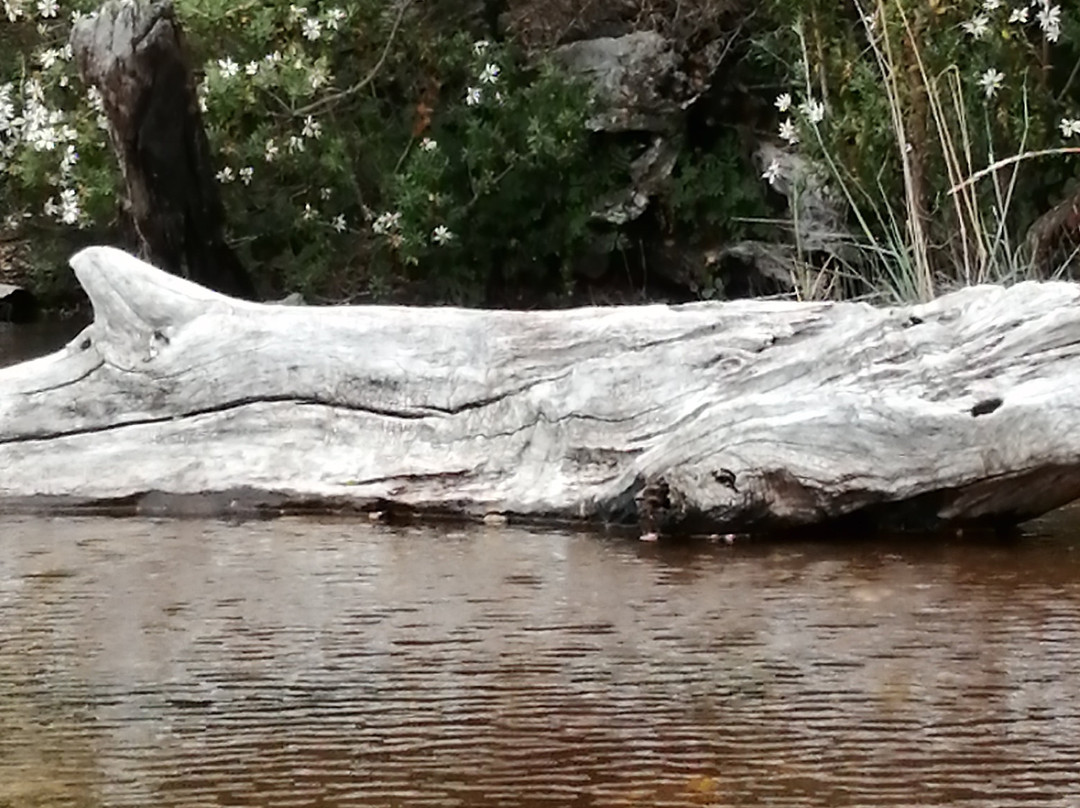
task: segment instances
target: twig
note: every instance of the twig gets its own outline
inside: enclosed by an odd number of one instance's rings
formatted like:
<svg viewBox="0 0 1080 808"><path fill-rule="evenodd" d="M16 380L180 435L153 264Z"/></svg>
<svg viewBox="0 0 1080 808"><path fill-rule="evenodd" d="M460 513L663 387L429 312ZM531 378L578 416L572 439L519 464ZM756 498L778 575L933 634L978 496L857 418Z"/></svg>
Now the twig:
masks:
<svg viewBox="0 0 1080 808"><path fill-rule="evenodd" d="M998 161L973 174L965 180L951 187L948 194L954 194L974 184L984 177L995 172L1001 168L1031 159L1064 154L1080 154L1080 147L1059 147L1057 148L1024 152Z"/></svg>

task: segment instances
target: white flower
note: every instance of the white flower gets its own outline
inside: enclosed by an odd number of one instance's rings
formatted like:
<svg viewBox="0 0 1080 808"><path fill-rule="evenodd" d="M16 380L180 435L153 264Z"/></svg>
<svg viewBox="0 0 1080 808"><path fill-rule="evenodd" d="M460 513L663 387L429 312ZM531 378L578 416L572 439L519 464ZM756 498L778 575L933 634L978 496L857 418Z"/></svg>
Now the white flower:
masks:
<svg viewBox="0 0 1080 808"><path fill-rule="evenodd" d="M59 217L62 222L69 225L77 223L80 217L81 212L76 192L72 189L63 189L61 193Z"/></svg>
<svg viewBox="0 0 1080 808"><path fill-rule="evenodd" d="M400 224L401 216L401 212L384 212L378 216L372 225L373 232L377 234L382 235L398 228Z"/></svg>
<svg viewBox="0 0 1080 808"><path fill-rule="evenodd" d="M990 68L983 73L978 79L978 83L982 88L987 99L993 98L1001 86L1005 77L1003 73L994 68Z"/></svg>
<svg viewBox="0 0 1080 808"><path fill-rule="evenodd" d="M288 11L289 11L289 18L290 22L296 22L306 17L307 13L306 8L294 4L290 4Z"/></svg>
<svg viewBox="0 0 1080 808"><path fill-rule="evenodd" d="M825 107L823 103L811 97L809 100L800 105L800 111L806 116L810 123L815 125L820 123L825 118Z"/></svg>
<svg viewBox="0 0 1080 808"><path fill-rule="evenodd" d="M16 22L24 13L22 6L23 4L22 0L4 0L4 9L10 22Z"/></svg>
<svg viewBox="0 0 1080 808"><path fill-rule="evenodd" d="M792 98L790 93L784 93L776 98L775 103L776 108L782 113L786 113L790 110L792 103Z"/></svg>
<svg viewBox="0 0 1080 808"><path fill-rule="evenodd" d="M310 203L306 203L302 215L302 219L305 221L311 221L315 219L317 214L315 210L311 207Z"/></svg>
<svg viewBox="0 0 1080 808"><path fill-rule="evenodd" d="M239 178L245 186L251 183L253 176L253 168L249 166L239 169Z"/></svg>
<svg viewBox="0 0 1080 808"><path fill-rule="evenodd" d="M2 94L0 94L0 136L9 135L14 132L14 128L19 125L19 121L15 117L13 104L9 100L5 100ZM0 137L0 154L4 149L2 139ZM12 149L14 144L9 144ZM1 93L3 88L0 88Z"/></svg>
<svg viewBox="0 0 1080 808"><path fill-rule="evenodd" d="M288 148L289 153L303 152L305 148L304 140L300 137L295 135L289 137Z"/></svg>
<svg viewBox="0 0 1080 808"><path fill-rule="evenodd" d="M432 239L434 243L441 245L447 244L454 238L454 234L444 225L439 225L432 231Z"/></svg>
<svg viewBox="0 0 1080 808"><path fill-rule="evenodd" d="M1008 22L1011 24L1026 24L1029 20L1029 6L1023 5L1012 10L1009 17Z"/></svg>
<svg viewBox="0 0 1080 808"><path fill-rule="evenodd" d="M87 100L92 110L99 113L104 111L103 98L99 90L96 87L90 86L87 91Z"/></svg>
<svg viewBox="0 0 1080 808"><path fill-rule="evenodd" d="M474 54L479 56L486 52L490 45L489 40L479 40L474 42L472 48Z"/></svg>
<svg viewBox="0 0 1080 808"><path fill-rule="evenodd" d="M339 8L334 8L327 11L325 23L328 28L335 31L339 30L341 22L347 17L346 12Z"/></svg>
<svg viewBox="0 0 1080 808"><path fill-rule="evenodd" d="M1002 6L1004 0L983 0L983 9L988 12L992 12L995 11Z"/></svg>
<svg viewBox="0 0 1080 808"><path fill-rule="evenodd" d="M31 144L36 151L54 151L59 141L57 130L50 126L40 128L36 133Z"/></svg>
<svg viewBox="0 0 1080 808"><path fill-rule="evenodd" d="M51 48L43 51L38 54L39 60L43 68L47 70L53 66L61 58L61 52L57 49L52 49Z"/></svg>
<svg viewBox="0 0 1080 808"><path fill-rule="evenodd" d="M33 78L25 82L23 87L24 95L28 98L31 103L40 104L44 104L44 86L36 79Z"/></svg>
<svg viewBox="0 0 1080 808"><path fill-rule="evenodd" d="M310 41L317 41L321 36L321 22L316 18L306 18L302 24L302 35Z"/></svg>
<svg viewBox="0 0 1080 808"><path fill-rule="evenodd" d="M65 148L60 164L61 173L65 175L69 174L78 161L79 156L75 145L69 143Z"/></svg>
<svg viewBox="0 0 1080 808"><path fill-rule="evenodd" d="M480 104L482 100L482 90L477 87L468 87L465 98L467 105L472 106Z"/></svg>
<svg viewBox="0 0 1080 808"><path fill-rule="evenodd" d="M231 167L226 166L217 173L216 176L217 180L221 183L230 183L236 178Z"/></svg>
<svg viewBox="0 0 1080 808"><path fill-rule="evenodd" d="M238 64L228 57L217 61L218 67L223 78L229 79L234 77L238 74L239 70Z"/></svg>
<svg viewBox="0 0 1080 808"><path fill-rule="evenodd" d="M423 151L428 152L434 151L438 145L436 141L430 138L426 137L420 142L420 147Z"/></svg>
<svg viewBox="0 0 1080 808"><path fill-rule="evenodd" d="M484 68L479 77L480 83L494 84L497 80L500 73L500 69L498 65L489 62Z"/></svg>
<svg viewBox="0 0 1080 808"><path fill-rule="evenodd" d="M258 62L253 61L249 61L245 66L245 71L246 75L250 76L254 76L258 73L259 66Z"/></svg>
<svg viewBox="0 0 1080 808"><path fill-rule="evenodd" d="M323 201L327 201L331 198L332 194L332 189L328 187L322 187L319 192L320 199Z"/></svg>
<svg viewBox="0 0 1080 808"><path fill-rule="evenodd" d="M43 213L47 216L51 218L57 217L60 211L59 206L55 203L54 198L50 196L43 205Z"/></svg>
<svg viewBox="0 0 1080 808"><path fill-rule="evenodd" d="M305 119L301 134L306 138L311 138L318 139L321 135L321 124L311 116L307 116Z"/></svg>
<svg viewBox="0 0 1080 808"><path fill-rule="evenodd" d="M1066 138L1073 137L1080 134L1080 120L1067 118L1063 118L1059 125L1062 136Z"/></svg>
<svg viewBox="0 0 1080 808"><path fill-rule="evenodd" d="M268 54L263 57L263 61L269 65L273 65L281 62L283 57L280 51L275 51Z"/></svg>
<svg viewBox="0 0 1080 808"><path fill-rule="evenodd" d="M267 139L264 149L264 154L266 162L271 162L278 156L279 148L273 139Z"/></svg>
<svg viewBox="0 0 1080 808"><path fill-rule="evenodd" d="M789 118L781 123L779 130L779 137L792 145L799 143L799 138L797 130L792 120Z"/></svg>
<svg viewBox="0 0 1080 808"><path fill-rule="evenodd" d="M1060 6L1051 6L1048 0L1040 0L1042 6L1036 15L1040 26L1047 40L1052 43L1056 43L1059 40L1061 32L1061 11Z"/></svg>
<svg viewBox="0 0 1080 808"><path fill-rule="evenodd" d="M332 219L331 225L335 231L339 233L344 232L347 228L346 220L344 215L340 214Z"/></svg>
<svg viewBox="0 0 1080 808"><path fill-rule="evenodd" d="M782 175L781 165L777 159L773 159L761 176L767 181L770 186L775 186L778 180Z"/></svg>
<svg viewBox="0 0 1080 808"><path fill-rule="evenodd" d="M311 69L308 78L311 89L316 90L330 81L331 75L322 64L316 64Z"/></svg>
<svg viewBox="0 0 1080 808"><path fill-rule="evenodd" d="M971 19L962 23L961 28L968 34L974 38L979 39L985 36L989 29L989 18L984 14L977 14Z"/></svg>
<svg viewBox="0 0 1080 808"><path fill-rule="evenodd" d="M58 3L54 0L39 0L38 5L38 9L39 15L43 18L56 18L58 11Z"/></svg>

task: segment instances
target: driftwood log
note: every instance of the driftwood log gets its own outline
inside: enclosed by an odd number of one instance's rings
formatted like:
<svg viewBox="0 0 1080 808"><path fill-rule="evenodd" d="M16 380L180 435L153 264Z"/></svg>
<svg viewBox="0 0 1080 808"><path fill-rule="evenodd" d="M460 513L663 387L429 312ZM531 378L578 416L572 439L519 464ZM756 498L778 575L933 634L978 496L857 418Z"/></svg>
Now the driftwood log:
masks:
<svg viewBox="0 0 1080 808"><path fill-rule="evenodd" d="M250 299L254 297L253 283L224 237L224 212L182 35L170 1L107 0L99 11L74 23L71 35L73 54L83 82L100 90L113 146L125 180L128 211L139 239L143 256L159 267L225 293Z"/></svg>
<svg viewBox="0 0 1080 808"><path fill-rule="evenodd" d="M646 530L744 531L865 518L870 524L922 528L972 521L1014 523L1080 497L1080 286L1064 283L969 288L917 307L882 309L865 304L752 301L528 312L390 307L306 307L254 304L224 297L111 248L93 247L71 261L94 306L95 322L58 353L0 370L0 499L9 505L130 501L157 491L172 495L256 492L281 505L308 503L463 514L641 523Z"/></svg>

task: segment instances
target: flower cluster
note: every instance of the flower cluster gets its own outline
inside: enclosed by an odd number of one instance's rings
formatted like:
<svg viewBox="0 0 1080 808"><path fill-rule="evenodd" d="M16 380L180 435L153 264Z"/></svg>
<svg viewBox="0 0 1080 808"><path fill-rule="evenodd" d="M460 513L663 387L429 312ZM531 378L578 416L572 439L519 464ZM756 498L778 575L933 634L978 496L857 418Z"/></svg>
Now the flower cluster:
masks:
<svg viewBox="0 0 1080 808"><path fill-rule="evenodd" d="M1062 8L1051 0L1032 0L1015 5L1010 4L1003 0L982 0L979 10L971 17L961 22L961 30L969 37L981 40L986 38L995 24L995 16L1001 15L998 20L1004 19L1006 26L1026 26L1034 22L1047 43L1058 43L1062 34ZM1007 78L1006 73L996 67L988 67L976 76L976 83L987 102L995 98L1003 87ZM1058 125L1063 137L1070 137L1076 134L1075 121L1065 117Z"/></svg>
<svg viewBox="0 0 1080 808"><path fill-rule="evenodd" d="M816 127L825 120L826 110L824 103L817 99L810 97L798 105L797 110L801 118L811 127ZM781 123L779 129L779 137L789 145L794 146L798 144L800 140L799 130L795 119L789 115ZM790 93L785 92L777 97L774 104L778 111L783 114L789 114L793 108L793 99Z"/></svg>
<svg viewBox="0 0 1080 808"><path fill-rule="evenodd" d="M984 39L991 30L994 14L1008 8L1007 24L1012 25L1027 25L1032 19L1031 10L1035 12L1034 17L1047 41L1051 43L1059 42L1061 34L1061 7L1050 0L1034 0L1014 6L1008 6L1004 0L983 0L980 10L971 17L961 23L961 30L974 39Z"/></svg>
<svg viewBox="0 0 1080 808"><path fill-rule="evenodd" d="M481 105L489 93L497 103L501 103L503 99L501 92L493 89L498 82L501 71L499 65L493 62L486 62L477 77L477 84L470 86L466 89L464 99L467 105L472 106ZM486 40L480 40L472 44L473 55L480 57L487 53L491 44Z"/></svg>
<svg viewBox="0 0 1080 808"><path fill-rule="evenodd" d="M80 157L75 143L79 134L72 124L68 113L47 103L45 88L37 77L28 78L19 88L12 82L0 85L0 174L22 153L38 155L56 167L51 175L53 187L59 192L59 203L55 194L45 201L43 211L45 215L69 225L85 223L82 217L78 191L74 183L74 170Z"/></svg>
<svg viewBox="0 0 1080 808"><path fill-rule="evenodd" d="M490 97L498 106L504 103L503 93L498 87L502 73L502 69L496 58L490 57L494 46L487 40L472 42L471 51L473 58L479 60L478 68L464 92L463 99L466 107L479 107ZM403 219L401 211L381 213L371 224L373 234L384 238L393 248L398 249L406 245L407 241L402 232ZM439 147L438 141L430 137L424 137L418 144L419 153L429 158L420 173L431 173L433 177L439 174L447 159L445 155L438 155ZM444 247L454 242L457 236L445 222L439 222L430 228L423 240L435 247ZM427 195L427 202L436 208L446 202L444 195L430 191Z"/></svg>

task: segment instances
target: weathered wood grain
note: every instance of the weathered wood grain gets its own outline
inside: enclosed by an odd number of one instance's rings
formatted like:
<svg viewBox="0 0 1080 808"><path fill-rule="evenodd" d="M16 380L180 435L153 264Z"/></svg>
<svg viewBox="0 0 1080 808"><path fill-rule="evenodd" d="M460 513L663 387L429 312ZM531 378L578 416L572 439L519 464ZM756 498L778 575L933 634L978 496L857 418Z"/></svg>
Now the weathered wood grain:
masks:
<svg viewBox="0 0 1080 808"><path fill-rule="evenodd" d="M253 304L219 295L110 248L93 247L71 261L94 306L95 322L61 352L0 371L0 498L10 503L44 495L87 501L137 496L153 490L182 495L245 488L299 500L454 512L598 521L638 519L649 529L741 530L814 524L847 516L920 528L970 520L1019 521L1080 497L1080 287L1066 282L971 288L911 308L881 309L868 305L758 301L525 312L393 307L320 308Z"/></svg>

